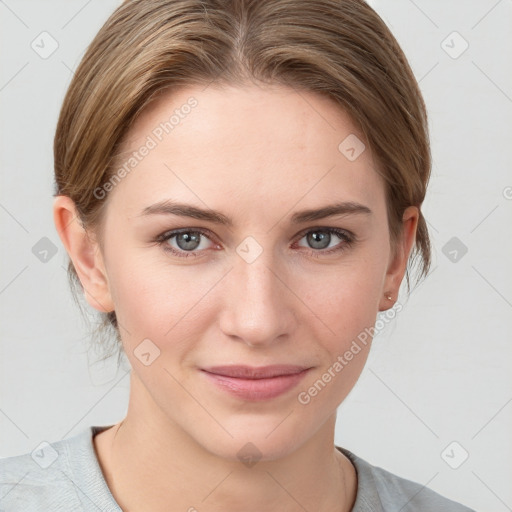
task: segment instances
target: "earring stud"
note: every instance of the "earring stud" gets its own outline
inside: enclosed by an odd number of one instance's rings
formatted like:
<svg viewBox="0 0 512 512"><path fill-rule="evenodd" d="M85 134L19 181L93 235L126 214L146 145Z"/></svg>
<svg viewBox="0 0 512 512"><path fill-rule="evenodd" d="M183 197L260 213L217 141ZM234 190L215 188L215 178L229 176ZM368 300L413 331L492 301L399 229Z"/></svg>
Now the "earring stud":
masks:
<svg viewBox="0 0 512 512"><path fill-rule="evenodd" d="M386 297L388 300L392 300L392 296L391 295L387 295Z"/></svg>

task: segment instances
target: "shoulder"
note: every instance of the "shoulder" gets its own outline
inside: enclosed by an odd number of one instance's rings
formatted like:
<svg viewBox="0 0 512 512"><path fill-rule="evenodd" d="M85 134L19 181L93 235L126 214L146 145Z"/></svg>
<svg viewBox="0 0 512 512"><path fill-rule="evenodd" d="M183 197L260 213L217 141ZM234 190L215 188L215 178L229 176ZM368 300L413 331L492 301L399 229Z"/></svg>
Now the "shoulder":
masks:
<svg viewBox="0 0 512 512"><path fill-rule="evenodd" d="M35 450L30 453L0 459L0 509L12 512L32 510L73 511L84 510L84 503L89 499L95 502L94 495L105 489L98 489L97 471L101 471L94 456L92 441L92 432L96 427L87 427L78 434L70 438L51 443L43 442ZM115 510L117 509L106 507L101 510Z"/></svg>
<svg viewBox="0 0 512 512"><path fill-rule="evenodd" d="M0 459L0 510L63 510L63 504L78 504L76 492L72 484L71 470L67 465L67 454L62 451L66 449L61 443L47 444L31 453Z"/></svg>
<svg viewBox="0 0 512 512"><path fill-rule="evenodd" d="M403 512L437 512L441 510L445 512L475 512L474 510L446 498L423 485L398 476L382 468L373 465L344 448L337 447L342 453L350 459L356 469L358 481L356 501L351 512L388 512L399 510Z"/></svg>

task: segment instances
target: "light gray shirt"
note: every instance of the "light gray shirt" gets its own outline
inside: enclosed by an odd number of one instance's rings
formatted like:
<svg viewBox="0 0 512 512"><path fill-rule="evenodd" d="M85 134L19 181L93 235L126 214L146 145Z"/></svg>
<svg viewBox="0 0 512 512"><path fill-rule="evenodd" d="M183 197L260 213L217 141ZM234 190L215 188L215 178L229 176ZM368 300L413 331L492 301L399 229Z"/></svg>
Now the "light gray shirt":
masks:
<svg viewBox="0 0 512 512"><path fill-rule="evenodd" d="M0 512L77 511L98 512L122 512L107 486L94 449L93 440L94 435L111 426L89 426L73 437L44 445L38 450L31 453L0 459ZM357 496L351 512L475 512L474 510L447 499L420 484L399 477L379 467L374 466L345 449L336 447L352 461L358 475ZM202 510L198 503L197 510Z"/></svg>

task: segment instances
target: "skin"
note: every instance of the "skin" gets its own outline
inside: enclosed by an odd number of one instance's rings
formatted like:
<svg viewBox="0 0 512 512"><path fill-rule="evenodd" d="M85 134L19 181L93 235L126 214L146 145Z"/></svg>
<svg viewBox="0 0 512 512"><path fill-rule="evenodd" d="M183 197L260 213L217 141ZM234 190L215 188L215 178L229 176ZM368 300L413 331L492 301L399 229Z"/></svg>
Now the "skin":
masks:
<svg viewBox="0 0 512 512"><path fill-rule="evenodd" d="M250 85L242 87L191 87L168 93L149 105L130 130L123 148L128 153L139 148L156 127L193 95L199 103L110 193L101 229L102 243L77 222L73 201L61 195L54 200L55 225L77 271L90 305L102 312L116 310L125 351L132 367L127 418L95 437L93 442L108 485L123 510L168 511L170 502L173 510L225 511L315 511L351 510L357 492L357 475L350 461L334 447L336 409L354 386L364 366L370 346L370 342L305 406L296 396L313 385L349 347L358 334L375 324L377 312L391 308L397 295L416 234L418 209L410 206L403 216L403 236L395 254L391 251L383 183L368 148L354 161L349 161L337 147L350 133L364 140L349 117L327 98L281 86ZM268 401L244 401L212 386L198 369L207 365L238 364L261 366L280 363L305 365L312 368L296 388ZM168 199L219 211L234 221L231 228L203 220L167 215L140 215L146 206ZM288 220L297 211L317 208L339 201L353 201L369 207L373 213L339 216L293 225ZM175 237L161 245L153 241L159 234L178 228L206 229L212 236L202 238L195 257L182 258L164 251L165 244L185 253ZM358 239L351 245L333 234L327 250L305 236L328 227L350 230ZM160 349L160 355L147 367L133 353L141 341L148 338ZM263 251L250 265L236 250L249 235L255 239ZM248 441L257 447L262 457L252 468L241 463L236 454ZM320 253L337 246L345 249L328 255Z"/></svg>

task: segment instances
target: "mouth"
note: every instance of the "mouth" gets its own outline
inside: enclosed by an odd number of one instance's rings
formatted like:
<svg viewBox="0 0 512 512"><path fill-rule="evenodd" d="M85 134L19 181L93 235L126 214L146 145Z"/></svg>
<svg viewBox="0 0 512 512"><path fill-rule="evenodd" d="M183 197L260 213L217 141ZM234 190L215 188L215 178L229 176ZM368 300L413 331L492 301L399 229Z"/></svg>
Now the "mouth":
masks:
<svg viewBox="0 0 512 512"><path fill-rule="evenodd" d="M311 368L294 365L276 365L263 367L237 366L219 366L200 369L206 378L220 390L245 400L260 401L274 398L291 390L302 380Z"/></svg>

